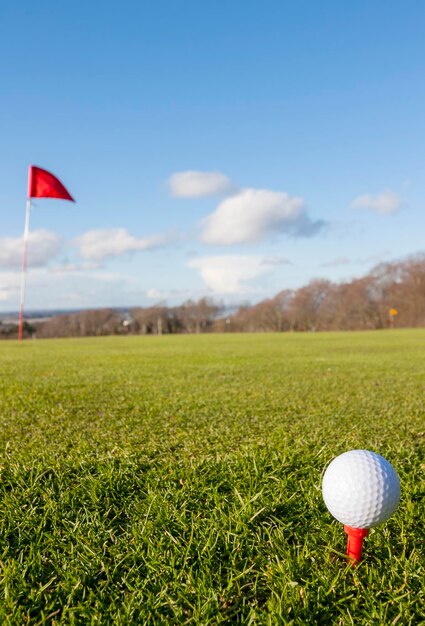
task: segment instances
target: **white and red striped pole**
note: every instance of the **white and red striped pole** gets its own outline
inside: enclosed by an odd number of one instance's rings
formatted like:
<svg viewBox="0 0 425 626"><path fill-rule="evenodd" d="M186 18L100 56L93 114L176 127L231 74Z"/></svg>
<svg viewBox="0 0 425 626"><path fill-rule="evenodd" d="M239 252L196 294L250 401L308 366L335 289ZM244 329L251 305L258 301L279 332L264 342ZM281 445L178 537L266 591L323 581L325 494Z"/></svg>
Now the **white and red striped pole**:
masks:
<svg viewBox="0 0 425 626"><path fill-rule="evenodd" d="M29 227L31 206L31 198L28 196L26 204L26 212L24 233L23 240L24 246L23 253L22 266L21 279L20 302L19 322L18 339L21 343L23 339L24 304L25 298L25 290L27 266L28 254Z"/></svg>

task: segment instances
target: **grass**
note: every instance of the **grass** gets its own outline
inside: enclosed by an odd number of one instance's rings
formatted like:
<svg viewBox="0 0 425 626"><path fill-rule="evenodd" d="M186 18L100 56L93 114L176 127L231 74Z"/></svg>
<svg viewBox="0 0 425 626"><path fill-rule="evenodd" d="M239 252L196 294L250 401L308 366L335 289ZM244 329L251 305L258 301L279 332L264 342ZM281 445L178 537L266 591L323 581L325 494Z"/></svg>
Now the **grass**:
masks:
<svg viewBox="0 0 425 626"><path fill-rule="evenodd" d="M0 623L4 625L39 624L203 624L266 624L409 625L425 623L424 493L425 383L425 330L360 333L138 337L0 343L0 465ZM389 523L372 530L365 544L364 562L353 570L344 561L345 536L341 525L330 517L321 499L321 475L331 458L351 448L368 448L391 460L403 485L401 505Z"/></svg>

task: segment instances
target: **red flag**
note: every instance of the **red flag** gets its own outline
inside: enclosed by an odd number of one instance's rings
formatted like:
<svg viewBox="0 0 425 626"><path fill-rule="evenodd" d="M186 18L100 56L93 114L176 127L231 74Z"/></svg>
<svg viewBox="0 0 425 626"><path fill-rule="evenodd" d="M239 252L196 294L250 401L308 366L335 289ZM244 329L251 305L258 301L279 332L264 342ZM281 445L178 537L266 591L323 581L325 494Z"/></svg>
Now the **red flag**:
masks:
<svg viewBox="0 0 425 626"><path fill-rule="evenodd" d="M49 172L38 167L31 165L29 168L28 191L28 198L36 197L51 198L58 198L72 201L73 203L75 201L60 181L59 179Z"/></svg>

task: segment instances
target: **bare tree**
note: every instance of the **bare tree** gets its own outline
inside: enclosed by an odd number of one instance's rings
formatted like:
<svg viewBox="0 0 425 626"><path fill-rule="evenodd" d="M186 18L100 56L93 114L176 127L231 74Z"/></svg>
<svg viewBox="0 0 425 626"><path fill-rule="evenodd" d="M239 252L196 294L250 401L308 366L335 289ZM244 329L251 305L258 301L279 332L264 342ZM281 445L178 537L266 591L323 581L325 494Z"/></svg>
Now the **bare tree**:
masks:
<svg viewBox="0 0 425 626"><path fill-rule="evenodd" d="M219 313L222 311L222 307L209 298L203 298L196 302L192 300L187 301L175 309L176 315L180 321L184 332L193 333L198 333L211 331L217 318Z"/></svg>
<svg viewBox="0 0 425 626"><path fill-rule="evenodd" d="M180 324L173 309L169 309L164 305L157 305L147 308L134 308L130 310L133 320L132 326L133 330L136 334L154 334L159 335L172 333L180 331Z"/></svg>
<svg viewBox="0 0 425 626"><path fill-rule="evenodd" d="M112 309L96 309L68 314L55 316L38 327L37 336L43 338L53 337L88 336L97 336L117 334L121 331L121 319L117 312Z"/></svg>

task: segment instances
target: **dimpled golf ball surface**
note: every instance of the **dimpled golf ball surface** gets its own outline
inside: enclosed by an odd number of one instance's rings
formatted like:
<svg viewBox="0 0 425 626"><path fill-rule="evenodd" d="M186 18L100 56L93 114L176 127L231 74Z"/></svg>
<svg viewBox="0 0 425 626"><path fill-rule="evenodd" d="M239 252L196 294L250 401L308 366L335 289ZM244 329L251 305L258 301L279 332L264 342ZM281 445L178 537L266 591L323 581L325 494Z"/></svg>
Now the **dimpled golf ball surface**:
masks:
<svg viewBox="0 0 425 626"><path fill-rule="evenodd" d="M322 487L323 498L330 513L340 522L353 528L364 529L373 527L387 520L397 508L400 496L400 485L398 477L392 465L384 458L378 454L367 450L353 450L342 454L334 459L327 468L323 478Z"/></svg>

